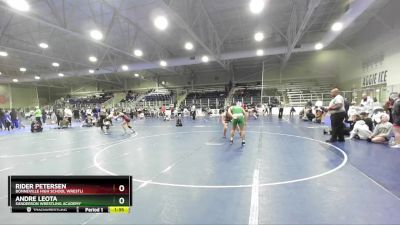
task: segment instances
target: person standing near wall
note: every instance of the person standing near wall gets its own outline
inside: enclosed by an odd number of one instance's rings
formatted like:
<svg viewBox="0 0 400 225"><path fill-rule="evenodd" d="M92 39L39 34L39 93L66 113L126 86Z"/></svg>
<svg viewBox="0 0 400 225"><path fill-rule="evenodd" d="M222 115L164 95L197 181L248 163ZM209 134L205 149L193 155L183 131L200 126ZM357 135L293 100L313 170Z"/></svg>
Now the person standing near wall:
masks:
<svg viewBox="0 0 400 225"><path fill-rule="evenodd" d="M387 102L385 103L384 108L386 113L389 114L390 118L389 122L393 123L393 117L392 110L394 102L394 99L397 97L390 96Z"/></svg>
<svg viewBox="0 0 400 225"><path fill-rule="evenodd" d="M10 113L11 121L12 122L12 126L16 128L19 128L18 118L17 113L15 109L12 109Z"/></svg>
<svg viewBox="0 0 400 225"><path fill-rule="evenodd" d="M70 127L71 125L72 127L72 118L73 114L70 108L67 106L64 110L64 115L67 119Z"/></svg>
<svg viewBox="0 0 400 225"><path fill-rule="evenodd" d="M360 106L364 108L363 109L364 111L370 113L368 112L372 111L373 103L373 99L366 94L364 94L366 93L362 94L362 98L361 101Z"/></svg>
<svg viewBox="0 0 400 225"><path fill-rule="evenodd" d="M3 130L3 125L5 128L4 118L5 114L2 108L0 108L0 130Z"/></svg>
<svg viewBox="0 0 400 225"><path fill-rule="evenodd" d="M343 142L345 141L344 136L344 120L346 116L344 105L344 99L340 94L340 90L336 88L331 90L331 97L334 98L330 101L328 109L327 108L331 115L331 127L332 131L331 134L331 138L328 140L325 141L329 143L337 142L335 141Z"/></svg>
<svg viewBox="0 0 400 225"><path fill-rule="evenodd" d="M392 109L393 127L393 131L395 135L395 140L394 145L391 146L391 148L400 148L400 93L399 95L395 101L394 102Z"/></svg>

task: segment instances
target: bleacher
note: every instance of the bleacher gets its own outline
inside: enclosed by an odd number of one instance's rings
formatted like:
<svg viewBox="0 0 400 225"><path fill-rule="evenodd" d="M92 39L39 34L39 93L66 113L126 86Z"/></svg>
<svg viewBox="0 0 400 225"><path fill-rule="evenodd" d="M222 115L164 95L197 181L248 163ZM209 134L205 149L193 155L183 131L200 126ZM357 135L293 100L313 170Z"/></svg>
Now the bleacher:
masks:
<svg viewBox="0 0 400 225"><path fill-rule="evenodd" d="M150 90L143 94L138 96L136 99L136 106L145 107L161 107L162 104L168 105L175 102L174 101L173 96L171 96L172 91L171 93L169 90L160 89L162 90Z"/></svg>
<svg viewBox="0 0 400 225"><path fill-rule="evenodd" d="M200 107L218 108L223 107L227 94L225 90L208 90L205 89L201 90L196 90L192 91L187 95L185 100L181 103L183 104L181 105L190 106L194 104Z"/></svg>
<svg viewBox="0 0 400 225"><path fill-rule="evenodd" d="M86 96L84 97L71 97L66 101L71 105L92 105L101 104L105 102L113 97L113 94L111 93L102 93L102 94Z"/></svg>
<svg viewBox="0 0 400 225"><path fill-rule="evenodd" d="M330 100L330 91L335 85L335 81L332 79L308 79L306 80L300 80L291 82L287 82L285 86L287 95L289 100L289 104L292 106L298 106L296 107L304 106L308 101L315 102L319 100L323 101L324 105L328 104Z"/></svg>

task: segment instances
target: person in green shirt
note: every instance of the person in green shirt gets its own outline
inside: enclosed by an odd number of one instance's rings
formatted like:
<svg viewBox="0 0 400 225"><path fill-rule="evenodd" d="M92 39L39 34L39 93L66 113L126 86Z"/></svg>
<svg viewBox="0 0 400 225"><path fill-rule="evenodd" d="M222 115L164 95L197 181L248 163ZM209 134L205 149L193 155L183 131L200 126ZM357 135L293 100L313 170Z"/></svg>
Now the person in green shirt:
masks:
<svg viewBox="0 0 400 225"><path fill-rule="evenodd" d="M36 119L36 121L40 123L40 124L42 123L41 120L42 116L42 112L39 107L40 106L37 106L34 112L34 115Z"/></svg>
<svg viewBox="0 0 400 225"><path fill-rule="evenodd" d="M229 117L232 118L232 125L230 142L231 144L233 143L233 139L236 129L239 127L240 136L242 140L242 146L246 145L245 144L245 129L244 131L245 125L245 121L246 123L245 117L246 113L245 111L241 106L241 102L239 102L235 105L237 106L231 106L228 110L227 112Z"/></svg>

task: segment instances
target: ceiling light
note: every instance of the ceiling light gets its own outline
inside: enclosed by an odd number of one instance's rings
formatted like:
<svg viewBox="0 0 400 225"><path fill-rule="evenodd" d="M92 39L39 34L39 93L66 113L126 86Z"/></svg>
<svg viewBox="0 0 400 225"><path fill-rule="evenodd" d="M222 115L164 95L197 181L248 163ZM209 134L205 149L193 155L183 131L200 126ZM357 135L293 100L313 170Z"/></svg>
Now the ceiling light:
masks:
<svg viewBox="0 0 400 225"><path fill-rule="evenodd" d="M0 75L2 75L2 72L0 72Z"/></svg>
<svg viewBox="0 0 400 225"><path fill-rule="evenodd" d="M126 71L130 68L126 65L122 65L121 67L123 71Z"/></svg>
<svg viewBox="0 0 400 225"><path fill-rule="evenodd" d="M93 62L97 62L97 58L93 56L90 56L89 59L89 61Z"/></svg>
<svg viewBox="0 0 400 225"><path fill-rule="evenodd" d="M331 27L331 30L334 31L338 31L342 30L343 26L343 24L339 22L335 22Z"/></svg>
<svg viewBox="0 0 400 225"><path fill-rule="evenodd" d="M40 48L47 49L48 48L48 44L44 43L40 43L39 46Z"/></svg>
<svg viewBox="0 0 400 225"><path fill-rule="evenodd" d="M168 26L168 21L166 17L162 16L157 16L154 20L154 25L157 29L161 30L165 30Z"/></svg>
<svg viewBox="0 0 400 225"><path fill-rule="evenodd" d="M59 63L55 62L53 62L52 65L54 67L59 67L60 66Z"/></svg>
<svg viewBox="0 0 400 225"><path fill-rule="evenodd" d="M165 81L162 81L162 85L165 85Z"/></svg>
<svg viewBox="0 0 400 225"><path fill-rule="evenodd" d="M264 34L261 32L257 32L256 34L255 32L254 39L258 42L259 42L263 40L264 38Z"/></svg>
<svg viewBox="0 0 400 225"><path fill-rule="evenodd" d="M64 74L63 73L59 73L58 76L60 77L64 77Z"/></svg>
<svg viewBox="0 0 400 225"><path fill-rule="evenodd" d="M11 8L21 11L29 11L30 7L27 1L25 0L6 0L6 2Z"/></svg>
<svg viewBox="0 0 400 225"><path fill-rule="evenodd" d="M8 57L8 53L4 51L0 51L0 56L6 57L7 55Z"/></svg>
<svg viewBox="0 0 400 225"><path fill-rule="evenodd" d="M95 71L91 69L90 68L89 73L93 74L94 72Z"/></svg>
<svg viewBox="0 0 400 225"><path fill-rule="evenodd" d="M167 66L167 62L163 60L161 60L160 63L161 66L166 67Z"/></svg>
<svg viewBox="0 0 400 225"><path fill-rule="evenodd" d="M186 42L184 47L185 47L186 50L192 50L194 46L193 45L191 42Z"/></svg>
<svg viewBox="0 0 400 225"><path fill-rule="evenodd" d="M265 6L265 0L251 0L249 4L249 8L252 13L254 14L258 14L262 12Z"/></svg>
<svg viewBox="0 0 400 225"><path fill-rule="evenodd" d="M139 74L137 73L134 74L135 77L139 77Z"/></svg>
<svg viewBox="0 0 400 225"><path fill-rule="evenodd" d="M103 34L98 30L94 30L90 31L90 36L95 40L102 40L103 38Z"/></svg>
<svg viewBox="0 0 400 225"><path fill-rule="evenodd" d="M209 57L205 55L204 56L203 55L201 59L202 61L203 62L207 63L209 61Z"/></svg>
<svg viewBox="0 0 400 225"><path fill-rule="evenodd" d="M316 50L320 50L325 46L321 43L317 43L317 45L316 43L314 47L315 49Z"/></svg>
<svg viewBox="0 0 400 225"><path fill-rule="evenodd" d="M40 80L42 78L39 76L35 76L35 78L34 76L35 80Z"/></svg>
<svg viewBox="0 0 400 225"><path fill-rule="evenodd" d="M18 79L13 79L12 81L16 83L17 81L18 83Z"/></svg>
<svg viewBox="0 0 400 225"><path fill-rule="evenodd" d="M22 72L26 72L27 70L27 69L22 67L23 68L18 69Z"/></svg>
<svg viewBox="0 0 400 225"><path fill-rule="evenodd" d="M134 55L139 57L143 56L143 52L139 49L135 49L134 51Z"/></svg>
<svg viewBox="0 0 400 225"><path fill-rule="evenodd" d="M262 49L258 49L256 52L256 55L259 56L263 56L264 55L264 51Z"/></svg>

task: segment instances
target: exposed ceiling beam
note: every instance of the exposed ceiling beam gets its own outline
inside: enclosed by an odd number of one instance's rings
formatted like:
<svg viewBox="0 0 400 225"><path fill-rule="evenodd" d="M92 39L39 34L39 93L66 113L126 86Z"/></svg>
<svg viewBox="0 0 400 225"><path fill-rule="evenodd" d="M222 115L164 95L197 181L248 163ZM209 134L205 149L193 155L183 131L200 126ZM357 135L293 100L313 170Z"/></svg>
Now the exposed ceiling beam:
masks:
<svg viewBox="0 0 400 225"><path fill-rule="evenodd" d="M318 6L320 4L321 0L310 0L307 5L307 10L304 16L298 29L297 28L298 19L296 13L298 12L296 4L297 4L297 1L292 1L293 5L292 6L292 10L290 23L288 29L288 48L283 60L281 68L281 72L284 69L291 56L293 52L293 50L304 34L305 33L310 20L315 10ZM291 35L295 34L293 37Z"/></svg>
<svg viewBox="0 0 400 225"><path fill-rule="evenodd" d="M163 0L160 1L164 4L164 8L168 11L168 15L172 16L173 18L190 36L198 44L223 68L229 72L229 67L226 62L221 61L220 52L218 48L222 47L222 42L217 34L217 32L208 15L201 1L193 1L191 2L201 4L197 7L193 7L192 10L199 10L198 13L203 17L197 21L203 21L205 27L201 28L209 32L209 35L203 35L208 37L211 40L208 42L214 46L207 45L191 27L186 22L173 7L174 2L179 5L183 5L181 1L170 0L168 3ZM214 51L214 47L218 51L216 52Z"/></svg>
<svg viewBox="0 0 400 225"><path fill-rule="evenodd" d="M73 61L66 59L50 56L42 54L29 51L21 49L14 48L0 45L0 48L5 49L11 51L17 52L34 56L45 58L58 61L59 62L64 62L68 63L82 66L90 68L94 66L86 64L85 64L74 61ZM105 68L103 69L107 70L109 69ZM113 70L109 70L110 72Z"/></svg>
<svg viewBox="0 0 400 225"><path fill-rule="evenodd" d="M43 18L40 18L40 16L33 13L25 13L19 12L10 8L3 4L0 4L0 8L18 15L22 17L26 18L32 21L36 21L37 22L56 29L63 32L80 39L85 40L100 46L104 48L108 48L114 51L119 53L133 58L147 63L153 63L149 61L142 57L138 57L129 52L120 49L110 45L103 42L96 41L87 36L81 34L63 27L59 25L53 23ZM176 71L169 68L162 68L164 69L174 73L178 73Z"/></svg>

